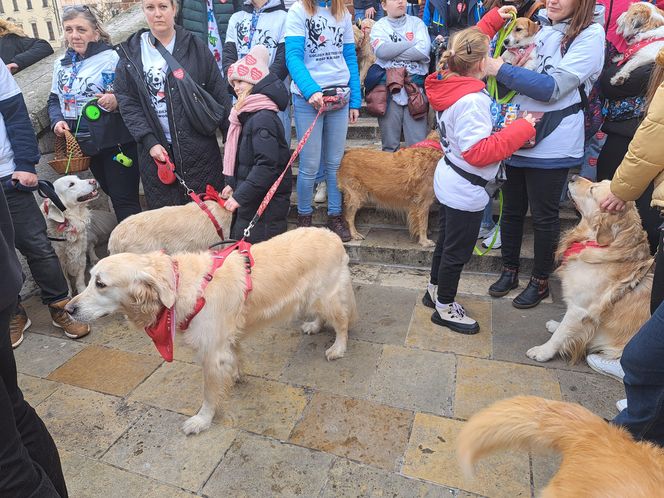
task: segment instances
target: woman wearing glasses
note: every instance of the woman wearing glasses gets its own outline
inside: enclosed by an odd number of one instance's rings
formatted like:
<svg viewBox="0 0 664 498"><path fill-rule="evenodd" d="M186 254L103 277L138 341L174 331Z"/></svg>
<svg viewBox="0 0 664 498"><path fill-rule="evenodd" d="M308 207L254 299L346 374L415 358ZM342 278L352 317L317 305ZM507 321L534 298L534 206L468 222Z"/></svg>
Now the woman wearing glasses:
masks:
<svg viewBox="0 0 664 498"><path fill-rule="evenodd" d="M110 36L93 11L88 6L69 6L64 9L62 17L66 51L63 57L55 62L51 93L48 100L48 110L52 128L56 135L63 136L66 130L72 132L80 142L90 141L89 120L83 118L84 106L96 98L98 106L105 111L114 112L119 107L111 85L118 57L111 45ZM138 192L139 176L136 161L136 144L131 141L99 150L92 158L90 168L101 187L110 197L118 221L141 211ZM124 165L113 159L120 153L131 158L134 164L130 166Z"/></svg>

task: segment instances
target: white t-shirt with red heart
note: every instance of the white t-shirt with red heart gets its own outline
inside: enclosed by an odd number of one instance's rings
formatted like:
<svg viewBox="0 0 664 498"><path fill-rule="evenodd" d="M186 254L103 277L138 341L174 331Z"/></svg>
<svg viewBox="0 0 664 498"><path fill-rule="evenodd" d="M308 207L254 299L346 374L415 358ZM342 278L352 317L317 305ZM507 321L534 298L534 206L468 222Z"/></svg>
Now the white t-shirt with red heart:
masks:
<svg viewBox="0 0 664 498"><path fill-rule="evenodd" d="M375 51L382 44L388 42L394 42L409 41L413 42L413 46L423 53L428 55L430 48L430 39L426 26L420 18L409 15L405 15L397 19L392 19L386 16L377 21L370 32L371 45ZM396 59L388 60L377 58L376 63L384 69L399 67L405 67L409 74L415 74L425 76L428 74L428 60L413 61Z"/></svg>

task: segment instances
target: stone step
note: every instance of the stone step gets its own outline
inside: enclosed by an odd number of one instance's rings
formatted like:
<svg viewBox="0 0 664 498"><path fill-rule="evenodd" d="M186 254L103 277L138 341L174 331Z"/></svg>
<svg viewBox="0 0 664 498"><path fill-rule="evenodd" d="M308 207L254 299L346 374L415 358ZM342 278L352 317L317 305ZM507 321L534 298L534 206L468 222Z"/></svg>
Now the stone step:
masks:
<svg viewBox="0 0 664 498"><path fill-rule="evenodd" d="M379 143L381 136L376 117L365 116L367 117L360 117L357 122L353 124L349 124L347 134L347 142L352 140L363 139L378 140ZM293 123L292 130L292 138L296 140L297 135L295 127ZM350 147L347 143L347 148Z"/></svg>

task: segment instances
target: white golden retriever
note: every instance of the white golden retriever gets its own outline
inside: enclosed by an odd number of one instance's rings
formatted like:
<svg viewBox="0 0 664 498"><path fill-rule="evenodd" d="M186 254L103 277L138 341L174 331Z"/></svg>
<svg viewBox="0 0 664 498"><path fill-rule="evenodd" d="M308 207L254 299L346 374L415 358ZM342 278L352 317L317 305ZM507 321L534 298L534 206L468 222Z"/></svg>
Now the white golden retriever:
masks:
<svg viewBox="0 0 664 498"><path fill-rule="evenodd" d="M348 264L348 257L339 238L329 230L318 228L299 228L252 246L251 250L255 263L251 272L252 289L244 299L246 286L245 259L235 251L217 271L204 292L206 304L184 332L185 341L197 351L202 361L204 380L203 404L197 414L186 421L182 428L186 434L197 433L210 427L220 396L239 376L239 365L236 353L242 338L250 332L263 329L274 321L283 323L297 316L310 318L301 327L306 334L317 333L325 322L335 329L336 341L325 353L328 360L340 358L346 351L348 327L356 318L356 306ZM184 253L170 256L160 251L141 255L126 253L116 254L102 260L91 270L91 280L84 292L74 298L65 308L75 320L87 322L115 312L123 312L136 327L141 328L152 325L161 309L174 307L178 322L189 315L194 308L204 278L212 264L212 253ZM179 285L175 283L174 262L179 269Z"/></svg>
<svg viewBox="0 0 664 498"><path fill-rule="evenodd" d="M83 291L85 286L86 253L89 257L91 264L95 264L98 260L94 249L96 244L104 242L115 225L115 217L109 212L93 211L88 208L88 203L96 199L99 195L97 182L93 179L81 179L74 175L67 175L56 180L53 185L56 193L66 208L63 213L50 199L45 199L41 205L41 210L45 218L49 235L53 240L52 244L58 256L72 293Z"/></svg>
<svg viewBox="0 0 664 498"><path fill-rule="evenodd" d="M527 350L527 356L537 361L548 361L559 353L576 363L590 353L601 353L611 358L620 358L625 345L650 316L649 308L653 277L650 270L653 263L646 234L642 227L634 202L628 202L623 211L613 213L601 212L600 203L610 192L610 181L595 183L574 175L569 184L569 193L582 216L580 223L562 237L557 256L564 262L556 271L561 280L567 310L562 322L548 321L545 326L553 335L546 343Z"/></svg>

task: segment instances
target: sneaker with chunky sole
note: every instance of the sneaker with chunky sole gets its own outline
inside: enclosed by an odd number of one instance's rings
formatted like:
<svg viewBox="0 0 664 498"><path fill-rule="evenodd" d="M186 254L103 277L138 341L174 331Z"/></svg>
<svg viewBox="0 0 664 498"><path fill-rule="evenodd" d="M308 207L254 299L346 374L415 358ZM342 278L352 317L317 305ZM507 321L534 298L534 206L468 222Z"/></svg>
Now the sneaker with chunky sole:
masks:
<svg viewBox="0 0 664 498"><path fill-rule="evenodd" d="M488 234L481 244L483 248L489 249L490 245L492 250L500 248L502 244L501 239L501 234L499 225L496 225L492 231ZM494 233L495 235L495 241L494 238ZM493 245L490 244L493 242Z"/></svg>
<svg viewBox="0 0 664 498"><path fill-rule="evenodd" d="M24 332L31 326L31 322L23 306L19 303L16 308L15 313L11 316L10 323L10 337L12 345L12 349L18 347L22 342L24 338Z"/></svg>
<svg viewBox="0 0 664 498"><path fill-rule="evenodd" d="M459 304L455 302L442 305L436 302L435 310L431 317L431 321L438 325L446 327L457 333L470 335L478 333L480 329L478 322L467 315L463 307Z"/></svg>
<svg viewBox="0 0 664 498"><path fill-rule="evenodd" d="M599 354L591 354L586 357L587 364L590 368L599 373L613 378L622 382L624 376L624 372L620 364L620 360L609 358Z"/></svg>
<svg viewBox="0 0 664 498"><path fill-rule="evenodd" d="M487 237L493 230L495 228L495 224L494 226L481 226L478 235L477 239L483 239Z"/></svg>
<svg viewBox="0 0 664 498"><path fill-rule="evenodd" d="M90 333L90 326L81 322L75 320L63 309L70 300L69 297L60 301L48 305L52 320L52 324L57 327L62 329L67 337L74 339L82 338Z"/></svg>
<svg viewBox="0 0 664 498"><path fill-rule="evenodd" d="M427 285L427 289L422 299L422 304L428 308L435 309L435 304L437 296L437 285L430 283Z"/></svg>
<svg viewBox="0 0 664 498"><path fill-rule="evenodd" d="M627 399L621 399L616 402L616 407L619 412L621 412L627 408Z"/></svg>

